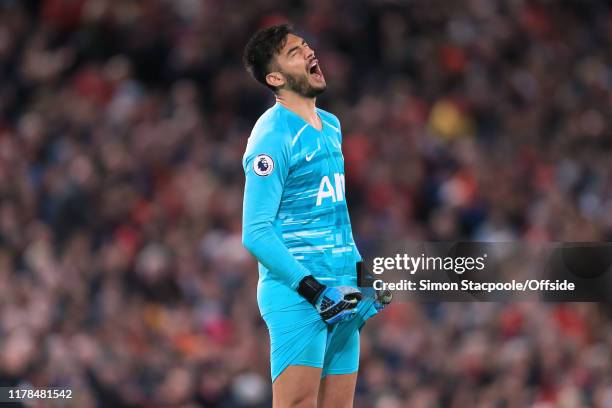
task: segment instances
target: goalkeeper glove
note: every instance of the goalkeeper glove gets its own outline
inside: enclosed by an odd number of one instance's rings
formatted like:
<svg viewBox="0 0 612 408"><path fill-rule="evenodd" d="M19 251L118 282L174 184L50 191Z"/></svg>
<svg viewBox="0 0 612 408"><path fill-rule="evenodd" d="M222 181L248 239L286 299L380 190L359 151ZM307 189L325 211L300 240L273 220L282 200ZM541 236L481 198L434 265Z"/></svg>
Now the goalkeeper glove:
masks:
<svg viewBox="0 0 612 408"><path fill-rule="evenodd" d="M356 311L356 307L362 298L361 292L357 289L349 286L327 287L316 280L313 276L309 275L301 280L298 287L298 293L302 296L314 306L321 317L327 324L332 325L339 322L353 317Z"/></svg>
<svg viewBox="0 0 612 408"><path fill-rule="evenodd" d="M392 292L388 290L376 290L375 297L376 295L376 300L374 304L374 306L378 312L382 311L385 307L391 303L392 299Z"/></svg>
<svg viewBox="0 0 612 408"><path fill-rule="evenodd" d="M373 287L374 278L364 269L364 262L361 260L356 263L357 279L360 287L363 286L362 290L366 297L374 300L373 305L377 313L381 311L392 301L392 293L388 290L375 290Z"/></svg>

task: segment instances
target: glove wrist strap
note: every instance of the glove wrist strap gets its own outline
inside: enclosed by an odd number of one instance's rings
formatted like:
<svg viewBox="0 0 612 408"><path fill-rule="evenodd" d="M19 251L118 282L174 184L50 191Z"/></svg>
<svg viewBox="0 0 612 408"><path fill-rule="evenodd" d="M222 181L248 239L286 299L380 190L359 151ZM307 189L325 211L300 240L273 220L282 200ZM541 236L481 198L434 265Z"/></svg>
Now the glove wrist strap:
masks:
<svg viewBox="0 0 612 408"><path fill-rule="evenodd" d="M320 295L324 290L327 287L318 282L312 275L308 275L301 280L298 287L297 292L312 304L314 305Z"/></svg>

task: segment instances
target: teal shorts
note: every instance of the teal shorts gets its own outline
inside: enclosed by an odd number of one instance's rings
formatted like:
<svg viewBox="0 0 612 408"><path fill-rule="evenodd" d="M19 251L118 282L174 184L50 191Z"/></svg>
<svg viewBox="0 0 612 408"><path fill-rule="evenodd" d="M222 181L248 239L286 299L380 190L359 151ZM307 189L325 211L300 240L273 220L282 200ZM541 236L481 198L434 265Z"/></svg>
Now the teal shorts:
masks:
<svg viewBox="0 0 612 408"><path fill-rule="evenodd" d="M310 304L305 301L285 309L266 313L262 316L268 327L270 338L271 377L273 382L290 365L308 366L322 368L322 378L328 375L348 374L357 372L359 364L359 336L360 330L364 323L373 313L371 305L364 302L358 307L357 315L350 320L329 326L323 321Z"/></svg>

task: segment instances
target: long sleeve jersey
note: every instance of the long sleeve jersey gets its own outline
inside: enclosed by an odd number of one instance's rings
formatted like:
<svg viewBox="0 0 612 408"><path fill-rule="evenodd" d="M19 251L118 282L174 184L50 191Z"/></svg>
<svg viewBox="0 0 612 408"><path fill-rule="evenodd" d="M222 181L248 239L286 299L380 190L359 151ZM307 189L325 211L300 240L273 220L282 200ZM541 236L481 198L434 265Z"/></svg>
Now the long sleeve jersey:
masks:
<svg viewBox="0 0 612 408"><path fill-rule="evenodd" d="M277 102L262 115L256 123L249 138L242 162L246 179L243 207L243 244L259 261L258 303L262 312L293 303L303 301L296 292L299 281L305 276L310 274L326 285L348 284L356 286L355 262L362 259L354 243L345 196L344 160L341 149L342 138L339 121L333 114L317 108L317 112L322 121L322 130L317 130L296 114Z"/></svg>

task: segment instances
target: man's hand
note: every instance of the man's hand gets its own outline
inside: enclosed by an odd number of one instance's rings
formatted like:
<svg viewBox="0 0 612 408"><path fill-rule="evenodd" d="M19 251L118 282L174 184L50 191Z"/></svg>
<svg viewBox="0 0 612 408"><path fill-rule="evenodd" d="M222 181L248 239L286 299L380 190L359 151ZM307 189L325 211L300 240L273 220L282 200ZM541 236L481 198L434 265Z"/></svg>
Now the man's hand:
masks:
<svg viewBox="0 0 612 408"><path fill-rule="evenodd" d="M354 316L356 309L355 309L362 297L361 292L356 288L347 286L329 287L321 284L313 277L309 275L300 282L297 292L312 304L325 322L330 325L346 320Z"/></svg>
<svg viewBox="0 0 612 408"><path fill-rule="evenodd" d="M356 311L356 307L363 296L358 289L347 286L339 286L337 287L327 287L323 292L314 305L317 310L325 322L331 325L353 317Z"/></svg>
<svg viewBox="0 0 612 408"><path fill-rule="evenodd" d="M363 260L359 260L356 264L357 281L367 300L368 299L373 299L373 305L377 313L383 310L386 306L390 304L393 296L391 291L387 290L377 290L373 288L374 278L365 268Z"/></svg>
<svg viewBox="0 0 612 408"><path fill-rule="evenodd" d="M392 292L388 290L377 290L376 293L376 299L374 305L374 306L378 312L379 312L385 308L385 307L391 303L392 299Z"/></svg>

